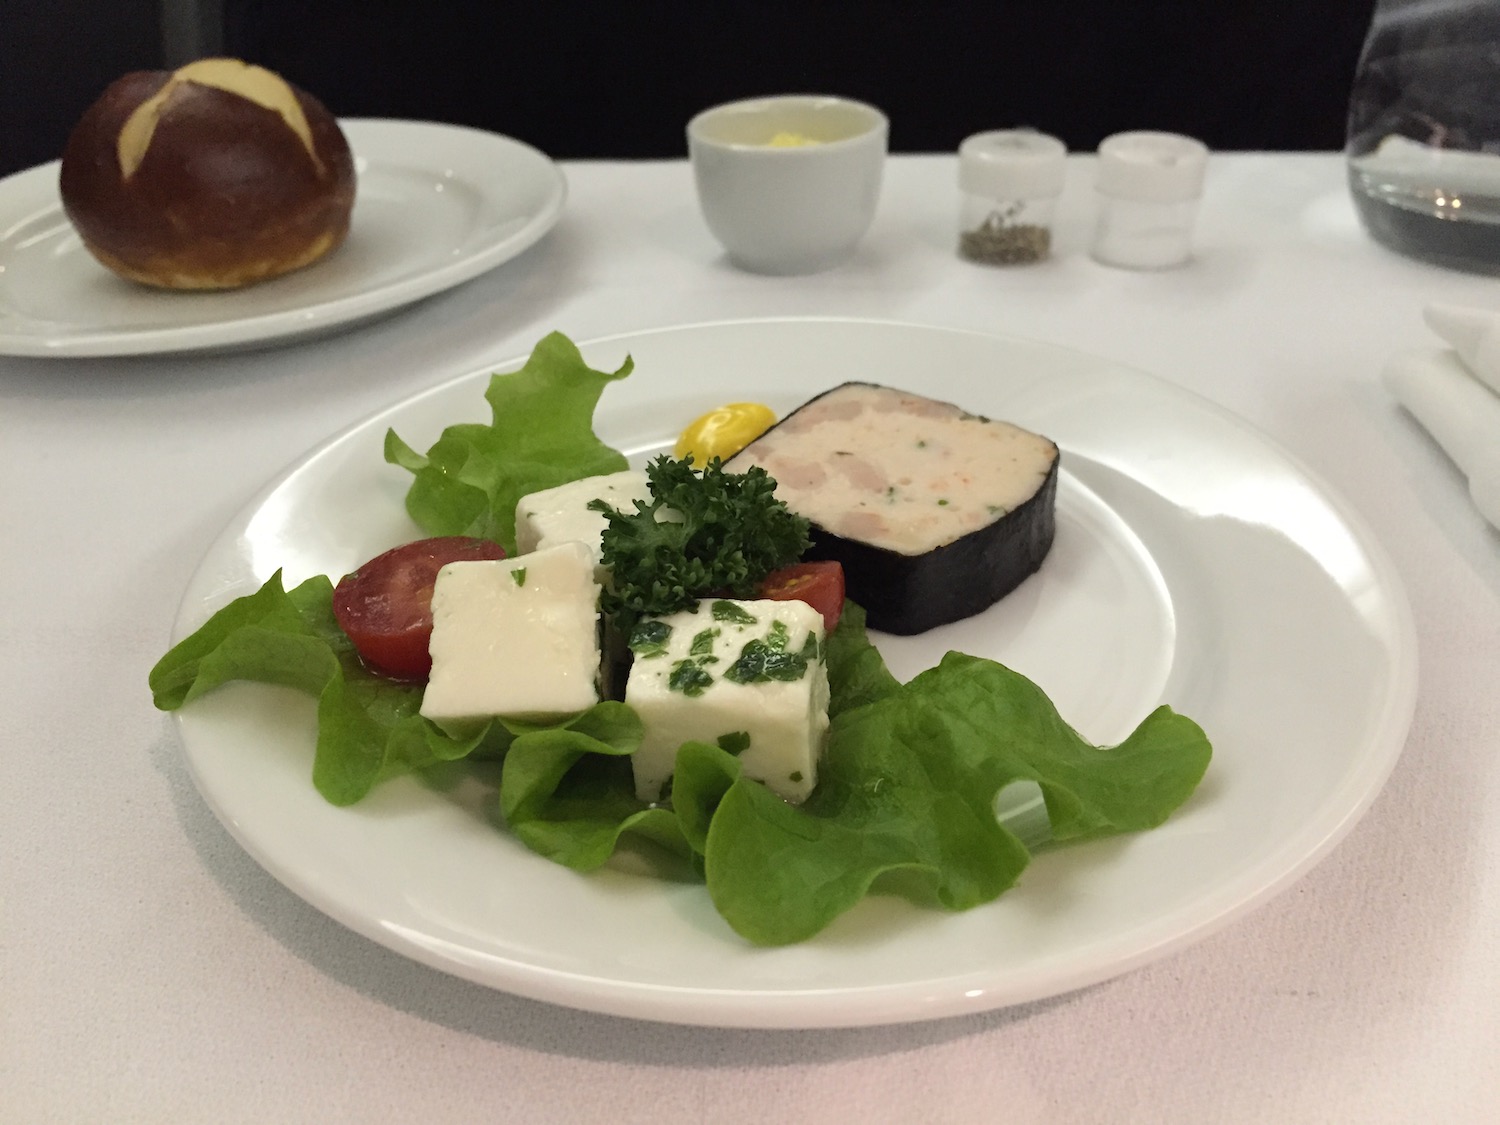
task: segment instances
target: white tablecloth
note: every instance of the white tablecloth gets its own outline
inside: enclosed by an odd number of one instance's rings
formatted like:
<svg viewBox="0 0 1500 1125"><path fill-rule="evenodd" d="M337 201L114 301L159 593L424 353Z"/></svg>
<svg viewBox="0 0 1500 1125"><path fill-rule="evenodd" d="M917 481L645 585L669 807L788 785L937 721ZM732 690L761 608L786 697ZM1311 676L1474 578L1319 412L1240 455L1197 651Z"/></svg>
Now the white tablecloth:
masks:
<svg viewBox="0 0 1500 1125"><path fill-rule="evenodd" d="M1 647L7 713L0 779L0 1120L8 1122L581 1122L586 1121L1459 1122L1500 1119L1500 537L1473 511L1455 467L1381 388L1377 373L1392 350L1431 343L1419 312L1432 299L1500 308L1498 282L1411 263L1376 246L1357 227L1337 156L1232 154L1212 157L1190 267L1156 274L1107 269L1085 254L1093 211L1090 160L1072 161L1053 261L1012 271L972 266L955 257L955 165L950 157L893 158L875 223L853 262L816 277L780 280L741 273L724 262L697 213L686 163L569 163L570 200L558 228L522 257L454 291L350 332L295 346L217 357L0 361ZM214 535L263 483L328 434L439 379L520 355L552 328L578 339L685 322L788 314L855 315L1016 334L1074 346L1150 371L1242 413L1351 500L1399 564L1417 618L1422 682L1411 738L1383 794L1342 845L1287 893L1189 950L1079 993L991 1014L867 1030L764 1032L688 1029L576 1012L483 989L410 962L344 929L284 889L236 846L193 789L170 718L152 709L145 674L164 649L182 590Z"/></svg>

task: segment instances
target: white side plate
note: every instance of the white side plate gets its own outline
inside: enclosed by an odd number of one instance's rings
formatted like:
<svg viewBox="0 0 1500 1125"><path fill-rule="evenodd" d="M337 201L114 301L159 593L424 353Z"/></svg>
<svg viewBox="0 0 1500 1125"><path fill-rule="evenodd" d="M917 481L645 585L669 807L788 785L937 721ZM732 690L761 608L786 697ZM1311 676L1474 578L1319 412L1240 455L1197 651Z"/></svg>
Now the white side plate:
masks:
<svg viewBox="0 0 1500 1125"><path fill-rule="evenodd" d="M455 286L511 259L539 240L558 220L567 192L562 172L547 156L517 140L469 128L419 122L356 119L341 122L356 159L358 186L350 233L340 250L304 269L245 289L221 292L179 292L156 290L121 279L101 266L86 250L61 209L57 161L0 180L0 354L31 356L106 356L220 349L287 340L346 326Z"/></svg>
<svg viewBox="0 0 1500 1125"><path fill-rule="evenodd" d="M581 876L538 857L488 823L469 788L446 794L402 778L348 810L326 805L309 783L314 732L312 701L260 685L230 685L180 711L180 730L199 789L228 829L279 881L353 930L422 962L486 985L570 1006L629 1016L716 1026L795 1027L874 1024L979 1011L1076 989L1163 956L1201 938L1292 883L1348 832L1381 788L1402 747L1414 704L1417 662L1409 608L1390 562L1349 508L1245 422L1164 382L1101 359L1013 339L887 323L795 319L703 325L597 341L583 348L593 366L612 370L630 353L637 371L605 392L598 431L638 461L671 443L679 425L722 402L760 398L781 413L849 377L917 390L1051 435L1063 449L1056 546L1040 572L984 615L919 637L876 639L902 679L954 648L1000 660L1034 678L1085 737L1112 744L1161 701L1200 721L1216 747L1199 792L1160 830L1043 853L1006 896L962 915L925 911L893 898L871 898L805 945L751 949L716 916L702 887L612 870ZM313 453L247 507L212 548L187 592L176 628L179 636L283 566L289 584L316 573L342 574L385 548L419 535L402 508L408 475L381 460L387 425L422 449L450 422L487 420L484 371L443 384L358 425Z"/></svg>

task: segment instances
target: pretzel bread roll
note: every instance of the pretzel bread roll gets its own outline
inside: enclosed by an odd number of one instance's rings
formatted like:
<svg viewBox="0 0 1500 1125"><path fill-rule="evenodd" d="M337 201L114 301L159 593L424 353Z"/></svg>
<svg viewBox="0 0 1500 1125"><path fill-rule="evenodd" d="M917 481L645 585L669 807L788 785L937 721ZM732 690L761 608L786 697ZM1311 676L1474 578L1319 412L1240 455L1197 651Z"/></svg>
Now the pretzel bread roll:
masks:
<svg viewBox="0 0 1500 1125"><path fill-rule="evenodd" d="M112 83L80 119L70 135L61 164L60 191L65 211L92 255L116 274L147 285L175 289L228 289L268 279L315 262L344 242L356 193L353 157L337 121L317 99L266 69L232 59L201 59L173 72L133 72Z"/></svg>

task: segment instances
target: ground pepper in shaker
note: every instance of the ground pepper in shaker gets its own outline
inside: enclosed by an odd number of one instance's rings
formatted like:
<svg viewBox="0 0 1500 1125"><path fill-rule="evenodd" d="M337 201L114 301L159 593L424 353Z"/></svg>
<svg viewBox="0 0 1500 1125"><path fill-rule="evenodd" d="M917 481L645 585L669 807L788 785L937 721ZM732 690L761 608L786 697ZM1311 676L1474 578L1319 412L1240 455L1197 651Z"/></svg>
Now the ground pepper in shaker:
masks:
<svg viewBox="0 0 1500 1125"><path fill-rule="evenodd" d="M966 260L993 265L1025 264L1045 259L1050 253L1054 209L1063 185L1066 147L1058 138L1027 128L978 133L965 139L959 147L959 184L962 196L959 223L959 254Z"/></svg>
<svg viewBox="0 0 1500 1125"><path fill-rule="evenodd" d="M1103 264L1132 269L1163 269L1181 265L1190 258L1192 229L1206 167L1208 149L1198 140L1177 134L1151 131L1115 133L1099 144L1096 188L1100 206L1091 255Z"/></svg>

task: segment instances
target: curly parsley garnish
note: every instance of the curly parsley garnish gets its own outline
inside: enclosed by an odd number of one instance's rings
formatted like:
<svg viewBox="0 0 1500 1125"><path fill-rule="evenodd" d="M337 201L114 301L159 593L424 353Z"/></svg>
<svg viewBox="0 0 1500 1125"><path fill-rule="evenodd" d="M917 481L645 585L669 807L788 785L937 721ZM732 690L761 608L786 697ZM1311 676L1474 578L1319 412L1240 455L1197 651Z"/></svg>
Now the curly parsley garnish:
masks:
<svg viewBox="0 0 1500 1125"><path fill-rule="evenodd" d="M773 570L796 561L808 547L808 520L789 511L774 495L775 480L758 465L741 474L726 472L716 457L702 471L663 454L646 467L652 502L635 501L633 512L621 512L602 499L588 506L609 516L601 544L602 561L611 569L613 588L604 591L600 605L626 636L642 616L668 614L691 606L709 594L740 599L753 597L759 583Z"/></svg>

